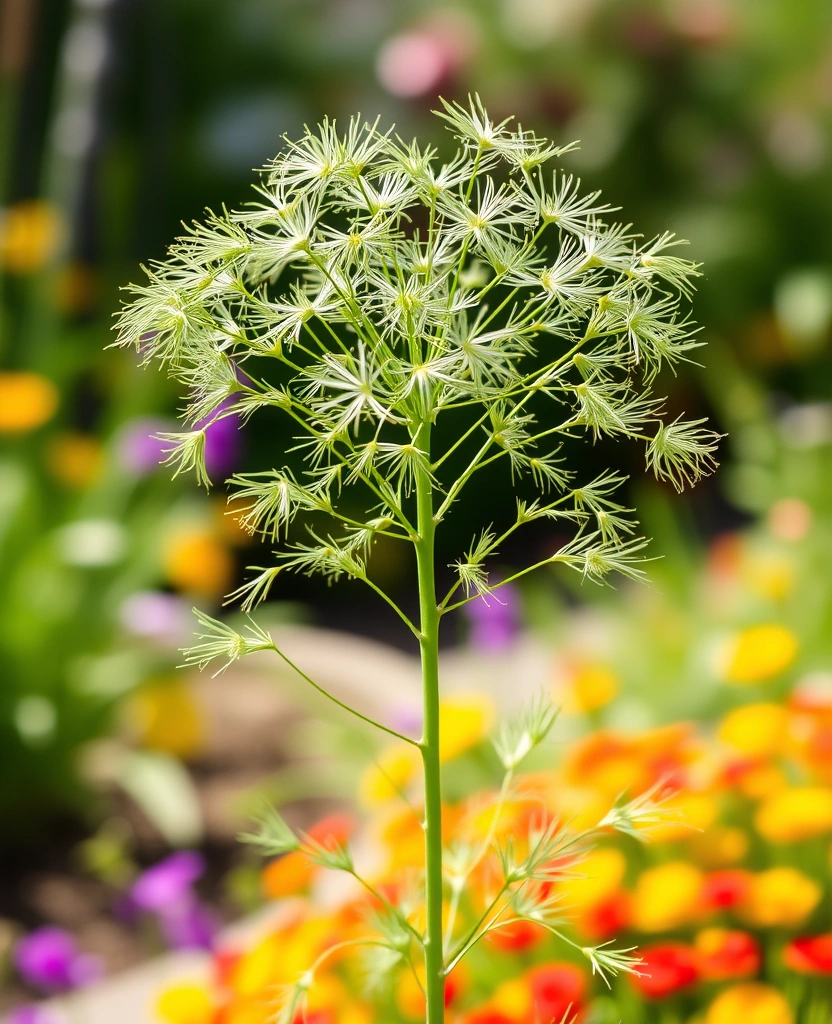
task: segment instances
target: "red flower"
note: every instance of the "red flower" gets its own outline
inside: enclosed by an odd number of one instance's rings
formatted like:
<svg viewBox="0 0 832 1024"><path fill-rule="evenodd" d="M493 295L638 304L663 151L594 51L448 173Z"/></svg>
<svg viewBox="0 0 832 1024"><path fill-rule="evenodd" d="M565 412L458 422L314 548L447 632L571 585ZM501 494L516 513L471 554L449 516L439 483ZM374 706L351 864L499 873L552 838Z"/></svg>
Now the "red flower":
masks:
<svg viewBox="0 0 832 1024"><path fill-rule="evenodd" d="M487 941L497 949L503 952L520 952L530 949L546 937L547 932L541 925L525 920L519 920L501 928L495 929L487 933Z"/></svg>
<svg viewBox="0 0 832 1024"><path fill-rule="evenodd" d="M548 1022L552 1021L559 1022L567 1013L570 1017L579 1013L586 988L585 973L578 967L568 962L556 962L532 968L526 976L532 992L532 998L536 1019Z"/></svg>
<svg viewBox="0 0 832 1024"><path fill-rule="evenodd" d="M215 952L212 965L215 979L218 985L222 987L227 987L238 964L242 957L242 953L238 949L225 948Z"/></svg>
<svg viewBox="0 0 832 1024"><path fill-rule="evenodd" d="M630 894L622 890L612 894L593 906L587 909L581 918L581 926L585 934L594 940L604 941L613 938L627 929L631 918L631 899Z"/></svg>
<svg viewBox="0 0 832 1024"><path fill-rule="evenodd" d="M703 976L709 980L722 980L753 975L759 971L762 961L760 948L756 939L746 931L715 928L706 928L697 935L695 942L699 968Z"/></svg>
<svg viewBox="0 0 832 1024"><path fill-rule="evenodd" d="M696 982L699 975L695 951L687 944L669 942L638 950L643 962L639 967L640 976L631 975L632 984L641 995L652 999L662 999L690 986Z"/></svg>
<svg viewBox="0 0 832 1024"><path fill-rule="evenodd" d="M486 1008L473 1011L465 1017L465 1024L515 1024L512 1020L497 1010Z"/></svg>
<svg viewBox="0 0 832 1024"><path fill-rule="evenodd" d="M832 932L820 935L801 937L794 940L785 947L783 955L784 962L790 968L801 973L814 974L832 974Z"/></svg>
<svg viewBox="0 0 832 1024"><path fill-rule="evenodd" d="M702 899L707 911L717 911L737 906L745 899L748 893L750 881L750 873L740 869L728 869L710 872L705 878L702 891Z"/></svg>
<svg viewBox="0 0 832 1024"><path fill-rule="evenodd" d="M345 813L334 813L323 818L307 830L307 835L315 842L329 848L346 845L355 829L355 821L351 816Z"/></svg>
<svg viewBox="0 0 832 1024"><path fill-rule="evenodd" d="M465 969L466 964L458 963L445 980L444 996L445 1006L448 1007L460 994L467 986L467 973Z"/></svg>

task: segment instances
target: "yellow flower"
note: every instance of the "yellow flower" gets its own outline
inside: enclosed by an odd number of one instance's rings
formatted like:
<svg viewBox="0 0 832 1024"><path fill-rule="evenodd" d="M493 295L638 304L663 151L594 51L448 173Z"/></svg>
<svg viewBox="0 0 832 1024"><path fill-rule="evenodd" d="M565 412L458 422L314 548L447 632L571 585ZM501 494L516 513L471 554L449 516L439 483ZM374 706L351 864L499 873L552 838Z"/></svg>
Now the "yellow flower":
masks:
<svg viewBox="0 0 832 1024"><path fill-rule="evenodd" d="M570 682L569 690L565 703L568 710L578 710L586 713L600 709L615 698L619 690L619 681L617 676L611 669L598 665L586 665L577 669Z"/></svg>
<svg viewBox="0 0 832 1024"><path fill-rule="evenodd" d="M161 1018L170 1024L211 1024L215 1011L214 1001L209 991L204 986L183 983L164 990L159 997L156 1004L156 1011Z"/></svg>
<svg viewBox="0 0 832 1024"><path fill-rule="evenodd" d="M489 1002L489 1006L499 1013L513 1021L524 1021L530 1019L533 1013L532 992L528 982L520 978L515 978L503 982L496 988Z"/></svg>
<svg viewBox="0 0 832 1024"><path fill-rule="evenodd" d="M279 969L288 938L280 934L267 936L247 950L234 967L229 980L231 989L235 995L243 999L258 997L265 991L287 981Z"/></svg>
<svg viewBox="0 0 832 1024"><path fill-rule="evenodd" d="M494 714L494 708L492 702L482 695L473 694L453 696L442 701L440 711L440 746L439 755L442 762L449 761L481 743L488 734Z"/></svg>
<svg viewBox="0 0 832 1024"><path fill-rule="evenodd" d="M774 988L766 984L757 982L747 982L734 985L722 991L711 1003L705 1016L705 1024L735 1024L739 1020L744 1024L793 1024L794 1016L784 996Z"/></svg>
<svg viewBox="0 0 832 1024"><path fill-rule="evenodd" d="M418 770L420 758L417 749L409 745L397 745L382 751L377 760L363 774L359 783L358 797L361 803L367 807L377 806L397 797L407 786Z"/></svg>
<svg viewBox="0 0 832 1024"><path fill-rule="evenodd" d="M222 1018L223 1024L273 1024L274 1016L274 1010L261 998L243 1001L236 1001L223 1009Z"/></svg>
<svg viewBox="0 0 832 1024"><path fill-rule="evenodd" d="M759 833L771 843L792 843L826 834L832 831L832 790L819 786L788 788L774 794L760 805L755 816L755 825Z"/></svg>
<svg viewBox="0 0 832 1024"><path fill-rule="evenodd" d="M419 819L409 807L401 810L393 810L389 816L377 818L375 823L378 831L379 840L388 854L390 870L405 867L421 867L423 862L425 841L424 831Z"/></svg>
<svg viewBox="0 0 832 1024"><path fill-rule="evenodd" d="M793 565L788 559L775 555L767 555L750 561L747 570L749 585L752 590L772 601L783 601L793 589L795 577Z"/></svg>
<svg viewBox="0 0 832 1024"><path fill-rule="evenodd" d="M646 870L639 876L635 889L633 901L633 924L636 929L643 932L658 932L672 930L690 921L698 915L703 878L702 873L697 867L682 861L673 861Z"/></svg>
<svg viewBox="0 0 832 1024"><path fill-rule="evenodd" d="M43 267L51 258L57 248L61 231L60 219L56 207L41 200L30 199L19 202L7 209L0 219L0 264L15 273L31 273Z"/></svg>
<svg viewBox="0 0 832 1024"><path fill-rule="evenodd" d="M668 820L649 828L649 837L651 842L673 842L690 838L692 831L708 829L717 817L718 809L714 798L704 793L683 791L668 798L662 805L662 810L669 815Z"/></svg>
<svg viewBox="0 0 832 1024"><path fill-rule="evenodd" d="M228 589L232 581L234 569L232 556L226 546L220 542L212 532L201 528L194 528L174 535L168 543L164 556L165 573L169 582L178 589L208 597L220 596Z"/></svg>
<svg viewBox="0 0 832 1024"><path fill-rule="evenodd" d="M798 649L797 639L791 631L779 624L766 624L745 629L735 637L729 648L725 670L725 676L729 681L742 684L762 681L778 674L787 668L795 659Z"/></svg>
<svg viewBox="0 0 832 1024"><path fill-rule="evenodd" d="M100 443L94 436L71 432L59 435L53 439L49 446L47 456L51 471L58 480L71 487L82 487L93 483L100 475L103 464L103 451Z"/></svg>
<svg viewBox="0 0 832 1024"><path fill-rule="evenodd" d="M338 1024L372 1024L373 1017L369 1009L364 1006L353 1004L339 1007L338 1020ZM273 1015L269 1020L274 1020Z"/></svg>
<svg viewBox="0 0 832 1024"><path fill-rule="evenodd" d="M179 757L188 758L199 752L203 747L205 730L202 716L189 686L180 678L163 678L151 682L140 688L127 702L125 712L130 726L143 746L164 751Z"/></svg>
<svg viewBox="0 0 832 1024"><path fill-rule="evenodd" d="M730 866L741 862L748 852L749 842L748 836L740 828L728 826L713 826L703 833L693 835L688 844L688 850L695 861L707 869L715 869Z"/></svg>
<svg viewBox="0 0 832 1024"><path fill-rule="evenodd" d="M783 706L772 703L756 703L734 709L726 714L718 728L718 736L725 743L744 754L754 758L770 757L782 752L787 738L788 713Z"/></svg>
<svg viewBox="0 0 832 1024"><path fill-rule="evenodd" d="M319 1011L331 1009L339 1009L347 1002L347 996L342 982L331 974L316 972L306 998L306 1010L311 1015Z"/></svg>
<svg viewBox="0 0 832 1024"><path fill-rule="evenodd" d="M568 820L572 829L579 831L596 826L610 810L612 799L607 792L570 786L563 781L552 795L551 805L564 820Z"/></svg>
<svg viewBox="0 0 832 1024"><path fill-rule="evenodd" d="M580 908L590 908L603 900L619 888L623 880L626 869L626 859L621 851L612 847L602 847L592 851L582 860L578 870L578 877L570 878L565 885L568 895L568 905Z"/></svg>
<svg viewBox="0 0 832 1024"><path fill-rule="evenodd" d="M758 873L752 877L746 902L743 908L743 914L750 923L759 927L792 927L800 925L817 905L822 895L820 887L811 879L797 870L789 867L777 867Z"/></svg>
<svg viewBox="0 0 832 1024"><path fill-rule="evenodd" d="M2 372L0 376L0 433L22 433L38 428L49 420L54 414L58 405L58 391L54 384L46 378L38 374L26 372Z"/></svg>
<svg viewBox="0 0 832 1024"><path fill-rule="evenodd" d="M409 1020L424 1020L425 1012L425 997L423 993L423 988L425 981L425 971L423 965L419 964L416 968L416 972L419 976L419 981L414 974L412 970L406 970L401 973L396 986L395 998L397 1007L402 1016Z"/></svg>

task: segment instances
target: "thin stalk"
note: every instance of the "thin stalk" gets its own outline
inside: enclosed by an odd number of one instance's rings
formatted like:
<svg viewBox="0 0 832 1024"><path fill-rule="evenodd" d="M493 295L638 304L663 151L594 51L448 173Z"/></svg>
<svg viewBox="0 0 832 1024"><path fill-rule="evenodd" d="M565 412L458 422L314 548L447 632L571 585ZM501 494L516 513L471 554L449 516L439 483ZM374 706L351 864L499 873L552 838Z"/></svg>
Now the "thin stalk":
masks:
<svg viewBox="0 0 832 1024"><path fill-rule="evenodd" d="M395 738L412 745L419 745L413 739L363 714L341 701L323 687L314 681L278 648L274 645L273 649L284 662L319 693L343 710L367 724Z"/></svg>
<svg viewBox="0 0 832 1024"><path fill-rule="evenodd" d="M421 637L420 642L423 686L424 728L421 745L424 773L425 808L426 935L424 945L425 952L427 1024L441 1024L444 1020L444 966L442 910L443 890L442 857L441 798L438 653L439 619L435 588L434 539L436 525L433 514L433 487L427 467L419 466L416 479L417 519L418 539L415 543L419 584ZM428 420L421 425L415 439L416 446L426 453L429 464L431 424Z"/></svg>

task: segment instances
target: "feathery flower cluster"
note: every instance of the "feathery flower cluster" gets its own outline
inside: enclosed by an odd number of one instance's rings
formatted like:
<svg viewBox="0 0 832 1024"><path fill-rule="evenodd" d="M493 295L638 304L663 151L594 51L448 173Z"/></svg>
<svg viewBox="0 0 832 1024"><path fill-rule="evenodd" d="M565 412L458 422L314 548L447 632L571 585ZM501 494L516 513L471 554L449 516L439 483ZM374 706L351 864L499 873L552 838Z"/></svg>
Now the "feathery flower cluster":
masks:
<svg viewBox="0 0 832 1024"><path fill-rule="evenodd" d="M645 442L647 464L678 487L713 469L716 437L698 421L665 423L651 385L658 368L688 359L697 345L695 328L678 306L691 294L698 267L674 254L678 242L669 233L643 244L627 225L606 223L612 209L573 178L544 168L566 149L489 118L476 99L467 108L447 103L441 113L462 145L454 158L442 164L432 149L405 142L355 117L342 135L329 120L286 148L265 171L255 203L243 210L211 215L172 246L168 261L153 265L118 320L119 343L136 345L145 360L159 359L187 389L186 432L166 435L171 465L193 471L206 485L205 440L208 423L269 408L281 411L298 431L309 465L301 479L283 466L232 479L246 505L245 526L272 541L285 534L298 512L326 512L339 526L338 536L313 536L264 568L238 594L248 610L265 597L280 569L365 578L367 551L380 535L406 540L415 533L409 503L417 473L425 472L444 496L435 519L448 515L472 474L501 459L516 480L528 477L530 494L505 532L484 531L455 566L468 598L489 592L486 561L514 529L539 516L566 516L576 523L576 536L550 558L597 579L614 570L638 577L642 545L613 494L624 479L612 473L577 485L559 453L565 439L579 435L632 437ZM468 415L466 427L438 458L425 449L426 430L451 409ZM373 508L359 521L338 511L341 487L360 482ZM457 479L445 477L446 458L470 448Z"/></svg>

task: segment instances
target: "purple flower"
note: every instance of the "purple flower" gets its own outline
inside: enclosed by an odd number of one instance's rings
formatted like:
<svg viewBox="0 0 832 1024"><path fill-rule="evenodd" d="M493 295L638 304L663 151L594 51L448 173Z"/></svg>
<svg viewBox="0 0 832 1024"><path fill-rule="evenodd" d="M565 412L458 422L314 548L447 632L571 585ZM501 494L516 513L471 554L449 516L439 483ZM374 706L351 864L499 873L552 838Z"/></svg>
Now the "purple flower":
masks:
<svg viewBox="0 0 832 1024"><path fill-rule="evenodd" d="M5 1018L6 1024L60 1024L61 1018L50 1010L44 1007L35 1004L31 1004L13 1009Z"/></svg>
<svg viewBox="0 0 832 1024"><path fill-rule="evenodd" d="M519 604L517 590L510 584L505 584L495 593L472 601L465 605L465 612L470 624L469 642L473 648L489 653L504 651L513 645L519 630Z"/></svg>
<svg viewBox="0 0 832 1024"><path fill-rule="evenodd" d="M168 945L175 949L212 949L218 925L213 913L200 902L193 890L193 885L205 870L204 858L196 851L180 851L169 856L140 875L130 890L128 906L154 915Z"/></svg>
<svg viewBox="0 0 832 1024"><path fill-rule="evenodd" d="M53 927L43 927L32 932L18 943L14 956L16 967L22 979L28 984L48 992L63 991L88 984L102 975L101 963L97 957L80 953L72 936L64 930Z"/></svg>
<svg viewBox="0 0 832 1024"><path fill-rule="evenodd" d="M418 735L423 727L423 715L421 709L410 706L401 706L395 710L393 715L392 724L395 729L408 735Z"/></svg>
<svg viewBox="0 0 832 1024"><path fill-rule="evenodd" d="M155 471L166 458L165 449L169 447L168 443L159 439L158 434L175 430L176 424L164 419L141 418L130 421L121 429L117 440L117 448L121 463L132 473L137 476L143 476Z"/></svg>
<svg viewBox="0 0 832 1024"><path fill-rule="evenodd" d="M188 632L189 615L185 603L177 596L159 591L140 591L132 594L124 600L119 610L119 617L123 626L134 635L178 643Z"/></svg>
<svg viewBox="0 0 832 1024"><path fill-rule="evenodd" d="M236 399L232 396L215 408L209 416L195 424L196 428L206 427L205 450L205 463L210 477L224 477L231 473L238 463L240 455L240 420L237 414L228 414L212 422L217 415L234 406Z"/></svg>
<svg viewBox="0 0 832 1024"><path fill-rule="evenodd" d="M216 917L210 909L200 902L191 894L190 898L182 900L157 915L162 932L169 947L176 950L201 949L212 950L219 925Z"/></svg>
<svg viewBox="0 0 832 1024"><path fill-rule="evenodd" d="M180 851L172 854L143 872L133 885L130 894L132 902L141 909L153 913L163 912L184 898L192 896L192 885L204 874L205 866L203 857L195 851Z"/></svg>

